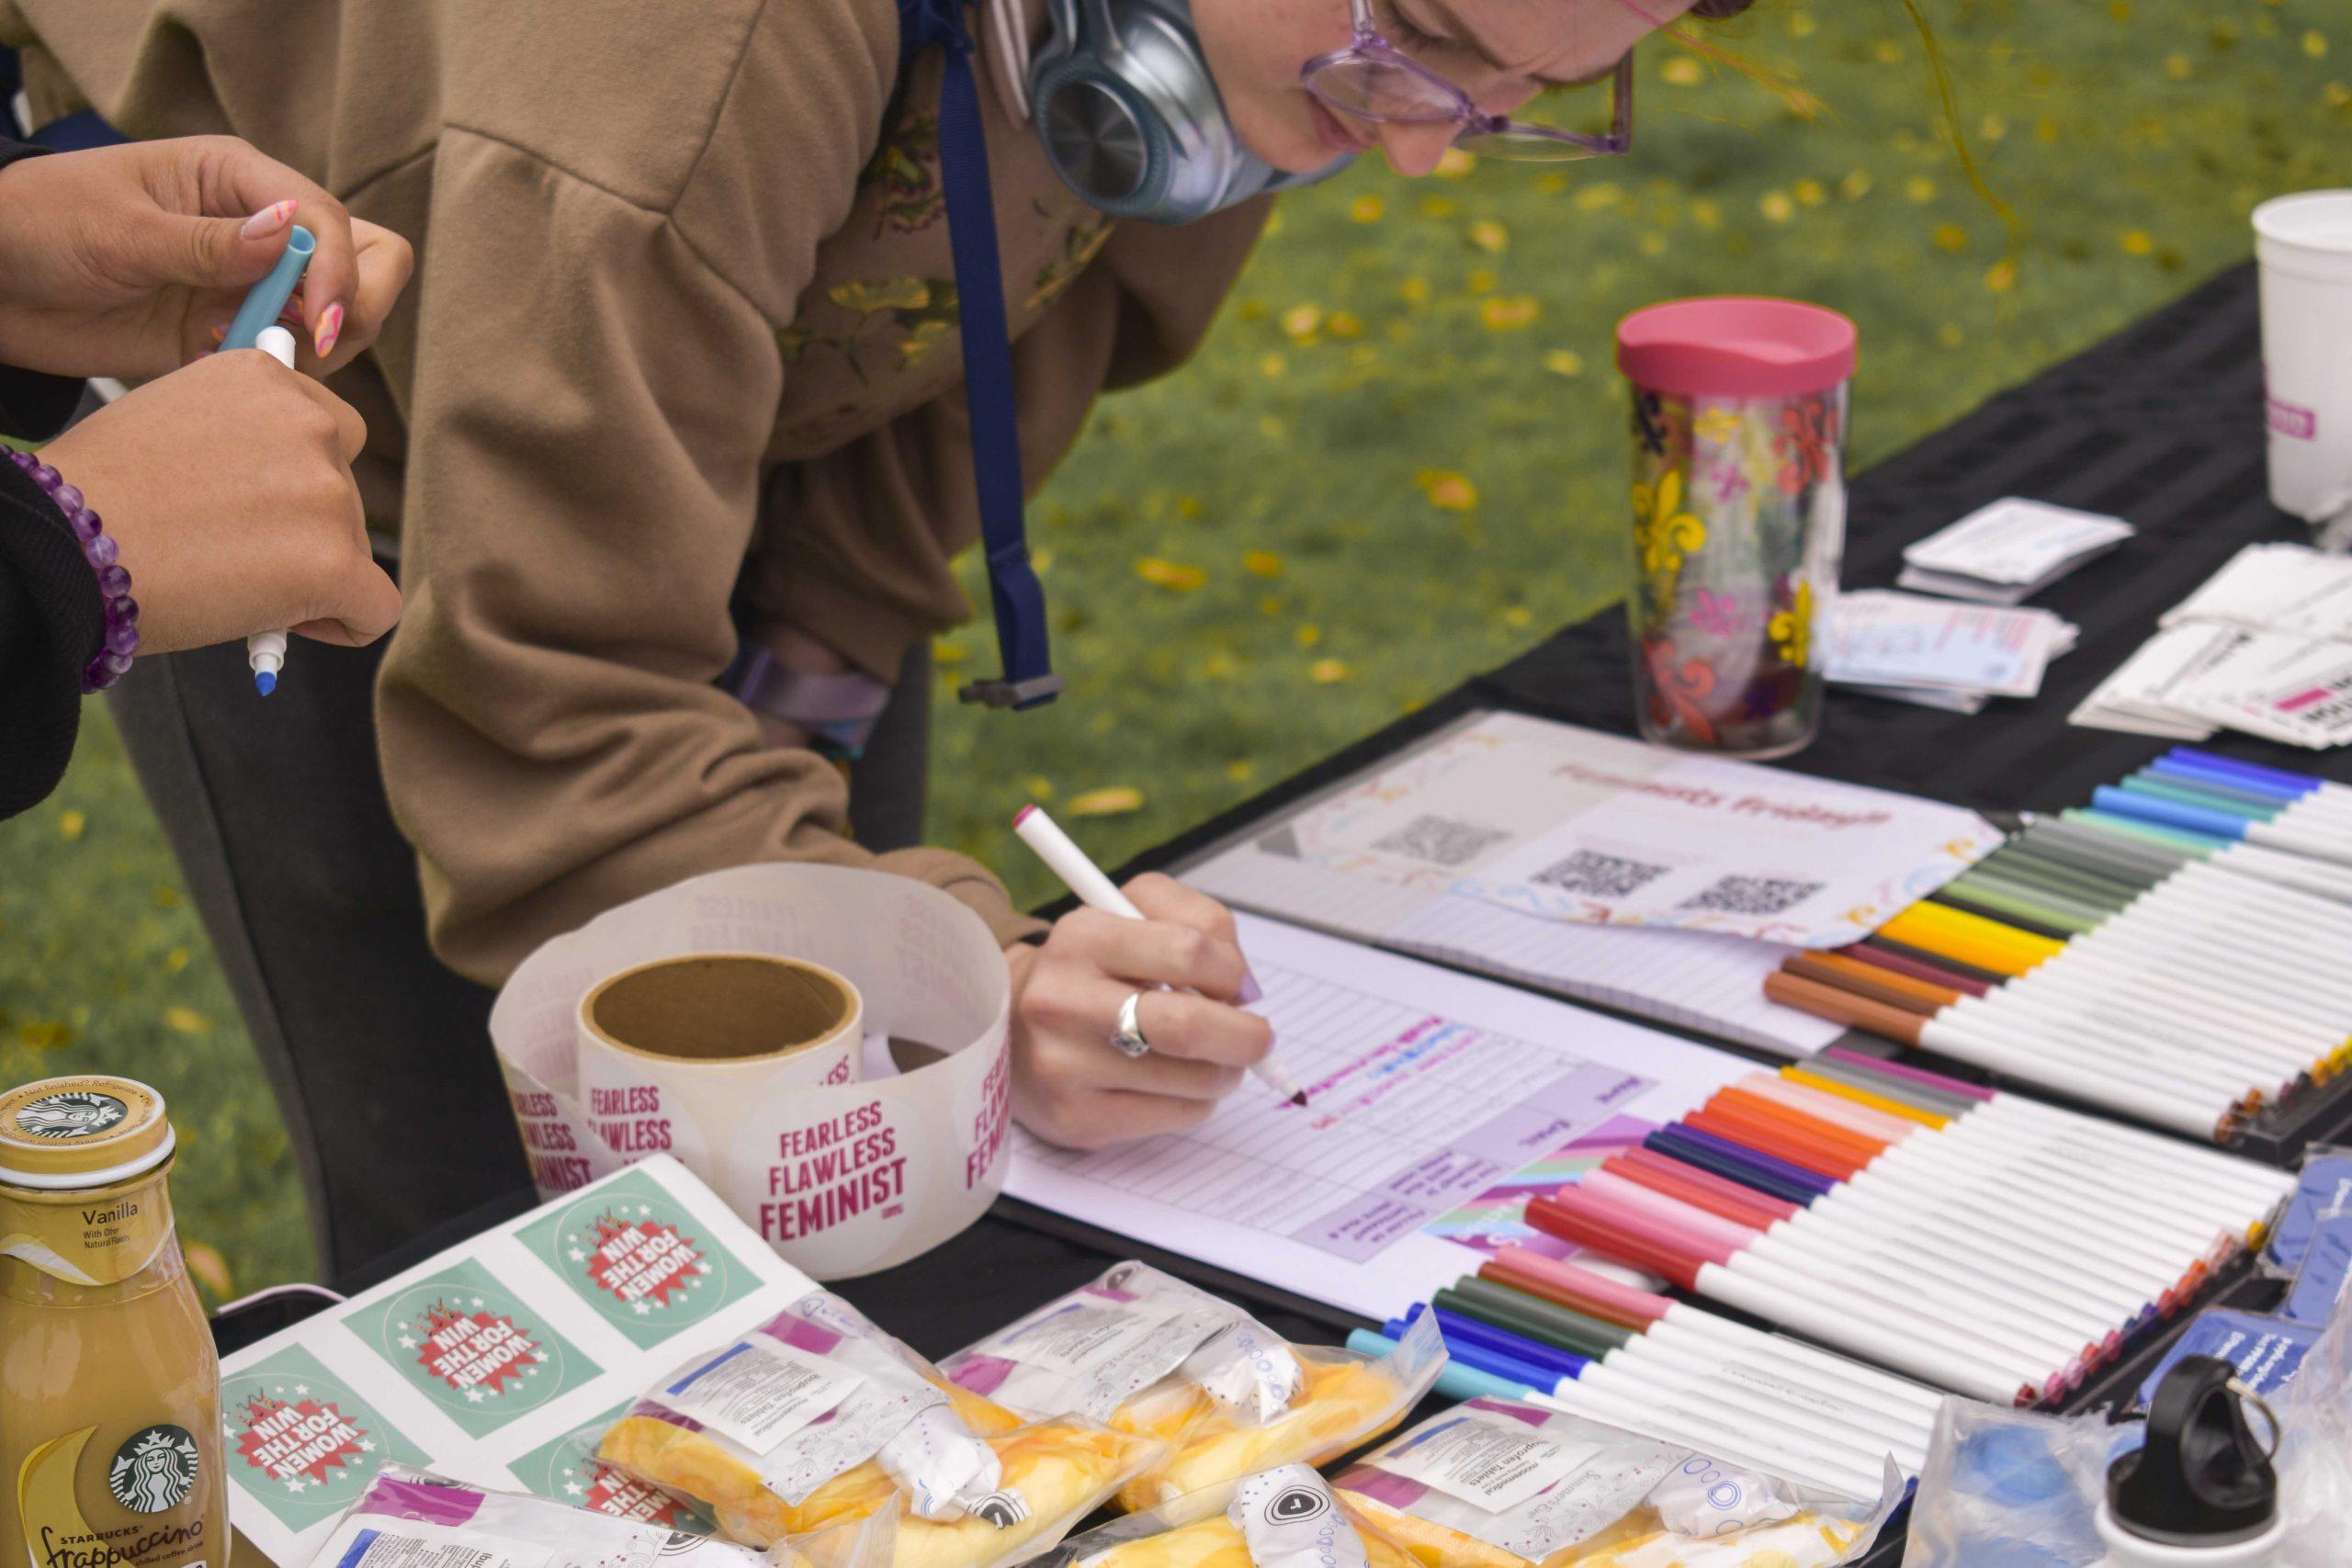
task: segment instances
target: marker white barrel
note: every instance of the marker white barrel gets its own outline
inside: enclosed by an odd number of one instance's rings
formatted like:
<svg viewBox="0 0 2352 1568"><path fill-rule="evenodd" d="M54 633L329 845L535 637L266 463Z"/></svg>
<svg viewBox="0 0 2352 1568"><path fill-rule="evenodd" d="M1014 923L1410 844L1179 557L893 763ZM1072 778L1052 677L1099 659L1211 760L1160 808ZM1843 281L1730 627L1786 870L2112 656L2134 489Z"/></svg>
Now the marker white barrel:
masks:
<svg viewBox="0 0 2352 1568"><path fill-rule="evenodd" d="M1664 1382L1719 1391L1720 1397L1768 1414L1790 1407L1804 1410L1819 1420L1834 1421L1888 1446L1909 1464L1925 1456L1929 1434L1915 1413L1895 1415L1799 1377L1778 1366L1732 1360L1702 1361L1679 1357L1637 1337L1604 1359L1610 1366L1635 1369Z"/></svg>
<svg viewBox="0 0 2352 1568"><path fill-rule="evenodd" d="M1620 1393L1569 1381L1549 1394L1538 1394L1540 1401L1568 1412L1638 1432L1718 1460L1765 1471L1786 1473L1806 1484L1843 1495L1853 1495L1867 1473L1853 1465L1835 1463L1797 1454L1777 1465L1755 1457L1781 1448L1778 1438L1764 1433L1744 1433L1719 1421L1701 1418L1684 1411L1662 1409L1647 1400L1630 1400Z"/></svg>
<svg viewBox="0 0 2352 1568"><path fill-rule="evenodd" d="M1870 1441L1849 1427L1835 1432L1809 1412L1753 1407L1761 1402L1730 1400L1722 1390L1703 1389L1596 1361L1571 1382L1571 1386L1613 1396L1693 1421L1706 1421L1733 1435L1772 1432L1808 1462L1863 1472L1883 1459L1891 1445Z"/></svg>
<svg viewBox="0 0 2352 1568"><path fill-rule="evenodd" d="M2167 1093L2151 1092L2132 1084L2119 1084L2110 1077L2047 1062L2030 1051L2009 1044L1988 1042L1975 1032L1949 1028L1931 1019L1922 1025L1919 1043L1927 1049L2025 1081L2038 1082L2092 1102L2113 1106L2161 1126L2208 1140L2215 1135L2218 1119L2212 1107Z"/></svg>
<svg viewBox="0 0 2352 1568"><path fill-rule="evenodd" d="M1920 1334L1917 1325L1867 1311L1840 1312L1818 1300L1712 1264L1698 1269L1700 1293L1767 1319L1803 1329L1814 1337L1901 1370L1955 1393L2004 1406L2040 1393L2040 1386L2031 1375L1946 1346Z"/></svg>
<svg viewBox="0 0 2352 1568"><path fill-rule="evenodd" d="M1760 1358L1796 1370L1808 1378L1836 1387L1843 1398L1878 1402L1890 1410L1907 1410L1931 1422L1946 1395L1944 1391L1864 1360L1860 1360L1783 1333L1767 1333L1686 1303L1675 1303L1642 1337L1644 1343L1693 1356L1714 1355Z"/></svg>

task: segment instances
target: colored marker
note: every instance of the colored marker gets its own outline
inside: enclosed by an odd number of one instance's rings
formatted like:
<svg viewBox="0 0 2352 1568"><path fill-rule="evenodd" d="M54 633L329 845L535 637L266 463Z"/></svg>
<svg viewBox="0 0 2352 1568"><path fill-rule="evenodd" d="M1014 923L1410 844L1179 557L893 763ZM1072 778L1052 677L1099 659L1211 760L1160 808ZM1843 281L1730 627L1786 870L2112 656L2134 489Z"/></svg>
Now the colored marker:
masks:
<svg viewBox="0 0 2352 1568"><path fill-rule="evenodd" d="M295 343L291 333L274 324L298 286L316 248L315 236L299 223L289 228L287 244L270 272L250 289L223 337L222 351L259 347L290 369L295 365ZM264 697L273 693L288 652L288 633L282 629L255 634L247 639L248 659L257 692Z"/></svg>

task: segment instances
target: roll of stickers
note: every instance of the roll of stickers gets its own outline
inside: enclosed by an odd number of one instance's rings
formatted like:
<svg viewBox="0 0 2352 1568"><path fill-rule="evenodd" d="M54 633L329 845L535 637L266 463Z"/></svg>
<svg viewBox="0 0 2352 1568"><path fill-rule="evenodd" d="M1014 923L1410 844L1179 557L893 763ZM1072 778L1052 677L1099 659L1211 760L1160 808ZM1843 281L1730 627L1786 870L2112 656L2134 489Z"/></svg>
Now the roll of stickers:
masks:
<svg viewBox="0 0 2352 1568"><path fill-rule="evenodd" d="M1008 969L986 924L954 898L913 879L828 866L760 864L699 877L623 906L539 948L514 973L492 1010L491 1030L540 1195L549 1199L653 1154L671 1153L713 1188L785 1258L818 1280L845 1279L890 1268L937 1246L976 1220L1001 1190L1007 1163L1010 1099ZM901 1071L892 1057L911 1046L925 1059Z"/></svg>

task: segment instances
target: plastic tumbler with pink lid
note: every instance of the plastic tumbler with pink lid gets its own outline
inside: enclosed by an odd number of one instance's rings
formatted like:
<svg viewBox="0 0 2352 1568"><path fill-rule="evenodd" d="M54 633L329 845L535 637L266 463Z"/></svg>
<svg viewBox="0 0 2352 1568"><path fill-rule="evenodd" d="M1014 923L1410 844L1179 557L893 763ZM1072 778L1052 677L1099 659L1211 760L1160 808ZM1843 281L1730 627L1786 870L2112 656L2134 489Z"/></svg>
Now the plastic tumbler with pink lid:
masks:
<svg viewBox="0 0 2352 1568"><path fill-rule="evenodd" d="M1817 734L1824 703L1818 638L1837 591L1846 524L1843 456L1858 332L1849 318L1821 307L1776 299L1729 297L1671 301L1629 314L1618 326L1618 361L1634 396L1634 581L1628 599L1638 724L1650 741L1745 757L1780 756L1802 749Z"/></svg>

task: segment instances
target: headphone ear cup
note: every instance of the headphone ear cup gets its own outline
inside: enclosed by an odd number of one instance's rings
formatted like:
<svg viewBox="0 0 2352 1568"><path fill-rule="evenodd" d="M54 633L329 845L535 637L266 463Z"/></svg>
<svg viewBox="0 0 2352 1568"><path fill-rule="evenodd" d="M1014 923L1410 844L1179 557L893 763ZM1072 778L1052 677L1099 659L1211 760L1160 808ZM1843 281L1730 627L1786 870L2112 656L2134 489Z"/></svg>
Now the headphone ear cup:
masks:
<svg viewBox="0 0 2352 1568"><path fill-rule="evenodd" d="M1033 79L1030 96L1035 123L1049 162L1059 177L1091 205L1116 219L1151 215L1166 201L1173 177L1176 148L1165 121L1134 88L1083 52L1045 63Z"/></svg>

